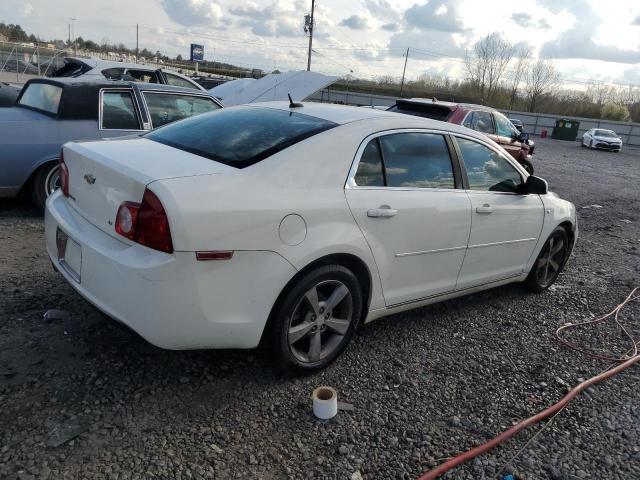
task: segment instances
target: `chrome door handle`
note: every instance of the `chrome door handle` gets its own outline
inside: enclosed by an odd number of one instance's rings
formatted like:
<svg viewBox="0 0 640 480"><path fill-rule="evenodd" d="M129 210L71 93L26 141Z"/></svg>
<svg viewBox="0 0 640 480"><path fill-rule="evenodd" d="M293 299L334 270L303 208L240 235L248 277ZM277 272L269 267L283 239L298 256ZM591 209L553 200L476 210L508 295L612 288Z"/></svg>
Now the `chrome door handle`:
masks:
<svg viewBox="0 0 640 480"><path fill-rule="evenodd" d="M386 218L395 216L398 212L398 210L390 208L390 206L386 205L382 205L378 208L374 209L370 209L366 212L368 217L377 218Z"/></svg>
<svg viewBox="0 0 640 480"><path fill-rule="evenodd" d="M493 212L493 208L489 204L485 204L479 207L476 207L476 213L483 214L489 214Z"/></svg>

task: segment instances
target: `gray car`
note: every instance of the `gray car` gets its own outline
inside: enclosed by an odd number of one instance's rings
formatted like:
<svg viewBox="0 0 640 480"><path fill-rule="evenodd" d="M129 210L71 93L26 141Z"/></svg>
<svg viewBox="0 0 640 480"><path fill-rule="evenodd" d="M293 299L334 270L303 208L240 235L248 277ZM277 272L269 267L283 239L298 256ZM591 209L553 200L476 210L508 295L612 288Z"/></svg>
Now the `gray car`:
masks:
<svg viewBox="0 0 640 480"><path fill-rule="evenodd" d="M26 83L19 95L15 106L0 108L0 197L16 196L21 191L29 190L36 205L42 208L47 198L59 185L58 163L62 144L72 140L97 139L141 133L174 121L215 110L223 106L219 101L205 92L174 86L123 81L83 81L71 78L35 79Z"/></svg>

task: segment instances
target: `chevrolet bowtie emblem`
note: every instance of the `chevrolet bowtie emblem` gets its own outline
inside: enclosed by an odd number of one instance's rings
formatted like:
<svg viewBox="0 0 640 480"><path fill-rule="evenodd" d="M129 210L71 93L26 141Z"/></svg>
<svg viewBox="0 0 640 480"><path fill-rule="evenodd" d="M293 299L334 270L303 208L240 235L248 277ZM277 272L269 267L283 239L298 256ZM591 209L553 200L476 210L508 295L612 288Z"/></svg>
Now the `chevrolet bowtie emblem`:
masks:
<svg viewBox="0 0 640 480"><path fill-rule="evenodd" d="M94 184L96 180L96 178L94 175L90 174L85 174L84 177L85 181L89 184Z"/></svg>

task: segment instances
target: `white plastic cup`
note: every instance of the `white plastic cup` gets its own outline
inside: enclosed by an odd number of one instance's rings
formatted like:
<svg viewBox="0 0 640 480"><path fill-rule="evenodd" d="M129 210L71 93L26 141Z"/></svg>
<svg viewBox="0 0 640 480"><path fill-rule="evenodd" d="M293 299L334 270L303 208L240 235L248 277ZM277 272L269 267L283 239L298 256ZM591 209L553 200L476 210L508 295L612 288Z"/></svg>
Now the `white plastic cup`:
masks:
<svg viewBox="0 0 640 480"><path fill-rule="evenodd" d="M333 388L326 386L322 386L315 389L312 394L313 404L313 413L317 418L325 420L330 419L336 416L338 410L337 403L337 393Z"/></svg>

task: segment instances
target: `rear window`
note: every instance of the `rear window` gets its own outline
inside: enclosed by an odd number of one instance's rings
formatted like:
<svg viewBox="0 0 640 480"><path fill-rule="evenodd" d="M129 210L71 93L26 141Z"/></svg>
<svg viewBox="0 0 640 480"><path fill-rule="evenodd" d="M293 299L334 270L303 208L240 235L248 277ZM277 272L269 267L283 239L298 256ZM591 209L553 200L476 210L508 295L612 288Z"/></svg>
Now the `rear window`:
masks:
<svg viewBox="0 0 640 480"><path fill-rule="evenodd" d="M62 91L61 87L49 84L38 83L34 83L29 85L19 100L19 104L25 106L51 113L57 114L60 102Z"/></svg>
<svg viewBox="0 0 640 480"><path fill-rule="evenodd" d="M187 119L150 132L145 138L237 168L244 168L257 163L292 145L312 136L337 126L335 123L300 113L269 108L253 107L233 107Z"/></svg>
<svg viewBox="0 0 640 480"><path fill-rule="evenodd" d="M404 102L398 101L395 105L389 108L388 111L411 115L443 121L446 121L452 113L452 109L446 106L436 104Z"/></svg>

